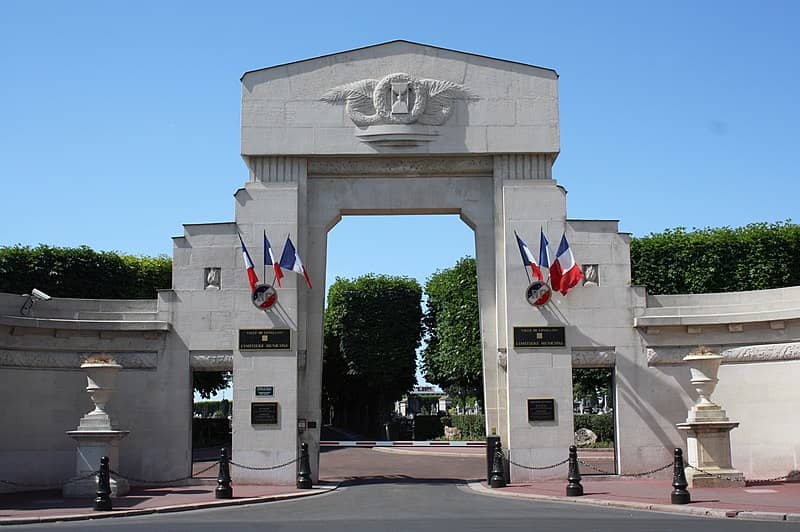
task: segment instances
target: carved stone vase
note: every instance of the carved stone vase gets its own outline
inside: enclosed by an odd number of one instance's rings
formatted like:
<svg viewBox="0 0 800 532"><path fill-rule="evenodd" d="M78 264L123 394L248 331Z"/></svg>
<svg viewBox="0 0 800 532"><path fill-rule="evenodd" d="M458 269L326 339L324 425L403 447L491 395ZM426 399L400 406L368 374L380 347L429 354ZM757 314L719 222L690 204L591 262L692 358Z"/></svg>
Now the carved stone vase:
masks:
<svg viewBox="0 0 800 532"><path fill-rule="evenodd" d="M84 427L92 430L103 429L112 430L110 418L105 409L115 388L114 386L119 372L122 366L115 363L85 363L80 366L87 374L88 384L86 390L95 406L94 410L86 414L81 420L79 428Z"/></svg>
<svg viewBox="0 0 800 532"><path fill-rule="evenodd" d="M723 357L714 353L692 353L682 359L689 367L691 376L690 381L698 394L699 398L697 402L690 411L687 421L706 421L717 420L722 421L727 420L724 410L710 400L719 380L717 376Z"/></svg>

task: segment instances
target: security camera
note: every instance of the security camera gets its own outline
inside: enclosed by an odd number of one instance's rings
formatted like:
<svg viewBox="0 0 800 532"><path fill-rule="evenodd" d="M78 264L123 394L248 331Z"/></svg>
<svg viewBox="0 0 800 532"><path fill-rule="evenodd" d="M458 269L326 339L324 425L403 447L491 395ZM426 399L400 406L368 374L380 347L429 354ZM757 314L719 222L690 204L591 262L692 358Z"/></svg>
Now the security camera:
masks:
<svg viewBox="0 0 800 532"><path fill-rule="evenodd" d="M33 288L31 294L32 297L37 300L43 301L47 301L51 299L51 296L35 288Z"/></svg>
<svg viewBox="0 0 800 532"><path fill-rule="evenodd" d="M25 296L26 298L20 310L20 314L23 316L30 316L31 312L33 306L36 301L46 301L51 300L51 296L35 288L31 292L31 293Z"/></svg>

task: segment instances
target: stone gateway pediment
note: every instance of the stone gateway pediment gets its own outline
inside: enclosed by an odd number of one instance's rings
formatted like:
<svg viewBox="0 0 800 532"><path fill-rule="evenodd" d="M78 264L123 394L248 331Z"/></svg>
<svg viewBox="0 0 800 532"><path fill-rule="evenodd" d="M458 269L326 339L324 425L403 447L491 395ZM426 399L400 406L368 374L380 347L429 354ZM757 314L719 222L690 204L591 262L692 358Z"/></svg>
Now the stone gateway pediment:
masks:
<svg viewBox="0 0 800 532"><path fill-rule="evenodd" d="M278 154L366 154L379 152L414 153L557 153L559 149L557 75L553 70L403 41L392 42L249 72L242 77L242 154L252 156Z"/></svg>

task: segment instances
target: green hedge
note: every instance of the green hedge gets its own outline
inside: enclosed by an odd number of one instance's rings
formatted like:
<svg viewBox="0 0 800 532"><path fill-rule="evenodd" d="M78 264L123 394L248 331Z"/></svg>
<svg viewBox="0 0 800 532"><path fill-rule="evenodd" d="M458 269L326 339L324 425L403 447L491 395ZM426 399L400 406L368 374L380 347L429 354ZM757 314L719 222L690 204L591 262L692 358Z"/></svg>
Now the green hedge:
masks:
<svg viewBox="0 0 800 532"><path fill-rule="evenodd" d="M688 232L682 227L631 240L632 284L646 286L649 294L670 294L724 292L765 289L800 285L800 225L787 222L773 224L757 223L738 228L714 228L696 229Z"/></svg>
<svg viewBox="0 0 800 532"><path fill-rule="evenodd" d="M35 287L55 297L106 299L154 299L158 290L171 288L172 263L170 259L164 256L154 257L134 256L105 251L95 251L85 245L77 248L54 247L41 245L35 248L19 245L0 247L0 292L23 294Z"/></svg>
<svg viewBox="0 0 800 532"><path fill-rule="evenodd" d="M413 439L418 441L425 440L433 440L444 435L444 429L441 421L438 416L426 415L418 415L414 417L413 430Z"/></svg>
<svg viewBox="0 0 800 532"><path fill-rule="evenodd" d="M614 427L612 414L574 414L574 429L586 428L592 430L597 436L599 441L605 441L610 442L614 441Z"/></svg>
<svg viewBox="0 0 800 532"><path fill-rule="evenodd" d="M461 439L474 441L477 440L484 440L486 435L485 432L485 417L481 414L455 414L450 417L451 426L461 429Z"/></svg>

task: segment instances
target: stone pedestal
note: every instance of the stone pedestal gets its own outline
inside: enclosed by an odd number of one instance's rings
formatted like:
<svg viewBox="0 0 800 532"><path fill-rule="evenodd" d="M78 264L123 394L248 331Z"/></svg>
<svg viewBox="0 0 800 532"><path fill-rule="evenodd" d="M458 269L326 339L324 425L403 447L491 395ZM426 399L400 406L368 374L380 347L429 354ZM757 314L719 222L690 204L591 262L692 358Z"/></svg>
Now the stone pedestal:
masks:
<svg viewBox="0 0 800 532"><path fill-rule="evenodd" d="M688 464L702 470L701 472L689 467L685 468L686 477L690 488L699 487L739 487L745 485L744 475L732 467L730 436L730 431L737 427L740 423L730 421L725 411L710 399L718 381L717 374L723 357L718 354L708 352L692 353L683 359L691 369L691 382L699 396L698 402L690 409L685 423L676 424L678 429L687 431L687 454Z"/></svg>
<svg viewBox="0 0 800 532"><path fill-rule="evenodd" d="M685 468L686 477L690 488L697 487L743 487L745 483L744 474L733 468L731 457L730 431L739 426L738 422L723 421L691 422L677 424L678 429L687 431L687 458L689 464L703 470L708 473L703 473L689 467Z"/></svg>
<svg viewBox="0 0 800 532"><path fill-rule="evenodd" d="M109 469L118 471L119 463L118 442L130 433L129 431L111 430L100 431L76 430L67 432L67 435L76 440L78 444L76 455L76 461L75 476L84 476L99 469L101 456L109 456ZM65 484L62 491L64 497L77 498L94 497L98 487L96 475L82 480ZM129 493L129 483L123 479L117 479L111 476L110 483L112 496L121 496Z"/></svg>

